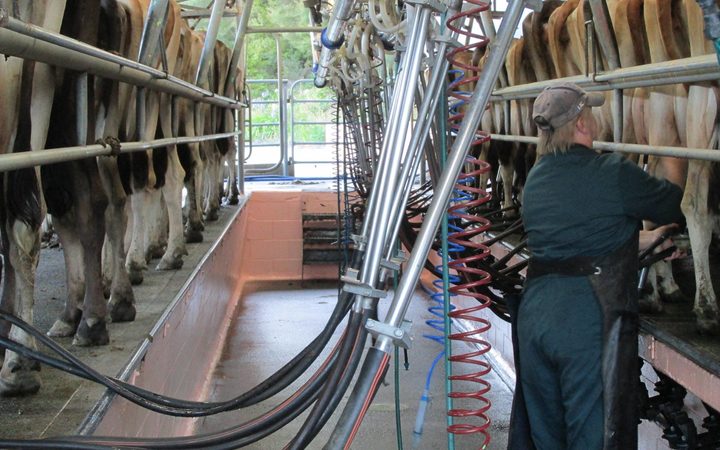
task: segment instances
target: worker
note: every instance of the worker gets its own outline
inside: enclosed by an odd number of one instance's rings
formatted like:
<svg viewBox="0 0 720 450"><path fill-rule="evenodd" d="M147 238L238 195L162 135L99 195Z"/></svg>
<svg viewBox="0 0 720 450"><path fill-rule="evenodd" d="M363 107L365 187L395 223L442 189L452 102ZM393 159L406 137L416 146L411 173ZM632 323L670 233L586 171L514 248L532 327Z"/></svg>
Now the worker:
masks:
<svg viewBox="0 0 720 450"><path fill-rule="evenodd" d="M522 214L531 254L526 280L518 311L513 319L517 341L516 358L518 381L511 422L509 449L567 450L631 450L637 448L639 366L638 359L638 298L637 285L639 241L646 246L683 219L680 207L682 192L677 185L651 176L619 154L601 154L590 149L599 129L590 108L602 105L604 99L601 95L589 94L575 84L563 82L546 87L533 103L533 118L539 129L538 161L529 174L525 188ZM649 220L662 226L638 238L642 220Z"/></svg>

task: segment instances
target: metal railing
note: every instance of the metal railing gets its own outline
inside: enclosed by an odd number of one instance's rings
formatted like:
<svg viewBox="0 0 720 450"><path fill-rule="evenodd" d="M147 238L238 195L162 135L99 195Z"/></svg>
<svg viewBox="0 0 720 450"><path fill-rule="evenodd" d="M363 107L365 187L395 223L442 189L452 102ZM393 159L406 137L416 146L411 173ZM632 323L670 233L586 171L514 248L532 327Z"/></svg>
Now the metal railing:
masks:
<svg viewBox="0 0 720 450"><path fill-rule="evenodd" d="M253 98L249 103L250 112L245 122L246 128L245 141L249 156L246 160L248 174L257 173L280 173L280 167L287 167L287 171L281 175L294 175L298 165L315 165L328 166L325 175L332 176L336 160L334 153L335 145L334 139L327 139L328 133L322 130L322 139L303 140L300 134L304 129L333 126L334 122L330 113L335 100L307 96L308 93L314 94L324 92L315 88L311 79L300 79L291 83L287 80L283 80L281 92L277 90L278 83L276 79L247 80L248 89L253 93ZM310 120L303 120L300 109L309 105L327 105L328 107L320 116L325 118ZM251 91L251 86L268 86L270 100L255 100L258 91ZM270 160L259 153L259 149L280 149L277 158ZM258 138L258 130L271 129L270 135L278 138L267 141ZM264 112L262 121L257 121L258 109ZM308 155L308 150L302 146L312 146L312 156ZM311 90L299 90L305 86L311 87ZM282 117L290 118L282 122Z"/></svg>
<svg viewBox="0 0 720 450"><path fill-rule="evenodd" d="M326 166L328 171L320 171L319 175L332 176L336 165L336 159L334 138L328 139L327 130L335 125L332 116L332 108L336 99L323 99L315 97L308 97L301 95L311 93L315 94L324 92L315 88L312 79L301 79L291 83L289 96L290 108L290 141L289 145L290 151L290 162L295 165L309 165ZM312 117L317 120L300 120L299 110L308 105L327 105L324 118ZM297 131L305 129L316 129L322 127L323 140L302 140L298 135ZM312 154L320 156L308 159L299 157L305 155L306 151L299 146L313 145ZM309 86L312 90L299 91L297 87Z"/></svg>

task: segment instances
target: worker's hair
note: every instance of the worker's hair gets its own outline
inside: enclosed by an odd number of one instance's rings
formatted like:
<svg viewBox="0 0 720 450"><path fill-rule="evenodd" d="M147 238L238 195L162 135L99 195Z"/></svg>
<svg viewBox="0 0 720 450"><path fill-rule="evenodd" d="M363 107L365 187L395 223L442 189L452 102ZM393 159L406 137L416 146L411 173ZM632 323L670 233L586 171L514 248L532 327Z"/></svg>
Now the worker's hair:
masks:
<svg viewBox="0 0 720 450"><path fill-rule="evenodd" d="M538 158L551 153L565 153L574 143L575 125L581 117L585 120L589 120L592 113L591 108L585 107L577 117L556 129L546 130L538 129L538 135L537 156Z"/></svg>

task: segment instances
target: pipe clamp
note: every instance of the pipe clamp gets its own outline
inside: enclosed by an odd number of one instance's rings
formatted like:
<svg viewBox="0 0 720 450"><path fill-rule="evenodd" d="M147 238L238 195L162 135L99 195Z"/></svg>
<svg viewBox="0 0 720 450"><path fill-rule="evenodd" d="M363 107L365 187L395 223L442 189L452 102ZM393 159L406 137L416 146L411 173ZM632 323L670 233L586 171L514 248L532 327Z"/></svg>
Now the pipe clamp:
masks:
<svg viewBox="0 0 720 450"><path fill-rule="evenodd" d="M412 327L412 322L408 320L403 320L402 324L398 327L395 327L388 324L371 319L367 319L365 326L369 333L376 337L381 335L390 338L395 346L398 346L407 349L411 348L413 338L410 332Z"/></svg>

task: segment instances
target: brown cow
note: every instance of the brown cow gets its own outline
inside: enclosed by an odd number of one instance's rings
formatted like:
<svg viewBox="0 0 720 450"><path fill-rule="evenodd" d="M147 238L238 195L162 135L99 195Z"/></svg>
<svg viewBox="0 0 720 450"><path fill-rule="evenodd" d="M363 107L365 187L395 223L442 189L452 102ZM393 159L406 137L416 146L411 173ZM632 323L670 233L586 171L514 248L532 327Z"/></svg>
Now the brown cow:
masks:
<svg viewBox="0 0 720 450"><path fill-rule="evenodd" d="M12 312L29 323L33 322L34 285L40 247L38 230L43 219L44 209L40 192L38 171L34 169L25 169L1 174L2 188L0 203L0 230L5 273L4 285L0 305L4 310ZM14 57L0 58L0 102L3 106L0 118L0 154L44 149L49 122L55 85L52 70L46 65ZM0 372L0 395L13 395L35 392L40 388L39 364L6 350ZM0 0L0 6L15 17L56 32L60 30L65 2L60 0L40 0L32 2L15 2L8 0ZM18 329L0 321L0 334L7 336L32 348L36 347L34 339Z"/></svg>

